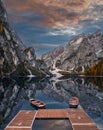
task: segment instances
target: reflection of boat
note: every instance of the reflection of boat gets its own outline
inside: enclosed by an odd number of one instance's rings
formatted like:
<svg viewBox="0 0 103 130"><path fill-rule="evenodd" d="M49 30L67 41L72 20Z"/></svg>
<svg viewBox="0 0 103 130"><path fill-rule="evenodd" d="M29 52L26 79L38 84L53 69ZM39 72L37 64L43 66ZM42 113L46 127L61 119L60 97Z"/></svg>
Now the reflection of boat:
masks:
<svg viewBox="0 0 103 130"><path fill-rule="evenodd" d="M0 125L2 123L3 117L1 113L0 114Z"/></svg>
<svg viewBox="0 0 103 130"><path fill-rule="evenodd" d="M69 101L69 104L70 108L77 108L79 103L79 99L76 97L71 97Z"/></svg>
<svg viewBox="0 0 103 130"><path fill-rule="evenodd" d="M30 103L36 107L39 108L45 108L45 103L37 99L32 98L28 100L31 102Z"/></svg>
<svg viewBox="0 0 103 130"><path fill-rule="evenodd" d="M0 22L0 32L1 34L3 30L3 26Z"/></svg>

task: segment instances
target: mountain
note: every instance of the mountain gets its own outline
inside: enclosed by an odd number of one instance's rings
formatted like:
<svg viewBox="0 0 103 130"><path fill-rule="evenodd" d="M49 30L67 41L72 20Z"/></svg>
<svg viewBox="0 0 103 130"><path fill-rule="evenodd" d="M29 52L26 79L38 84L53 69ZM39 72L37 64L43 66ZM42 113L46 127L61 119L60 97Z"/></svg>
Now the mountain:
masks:
<svg viewBox="0 0 103 130"><path fill-rule="evenodd" d="M103 35L98 31L92 34L81 34L72 39L65 47L61 47L56 48L50 52L47 53L41 56L43 57L37 61L35 51L32 47L26 47L19 38L15 31L10 27L6 10L2 2L2 0L0 0L0 76L9 76L7 75L16 76L25 76L29 75L40 76L46 76L46 73L50 75L49 70L54 73L51 74L57 74L53 71L61 72L59 73L66 74L82 74L95 64L97 64L103 57Z"/></svg>
<svg viewBox="0 0 103 130"><path fill-rule="evenodd" d="M64 47L60 46L54 49L50 52L43 54L41 59L45 62L48 68L51 69L54 62L54 59L59 56L59 55L63 53L64 49Z"/></svg>
<svg viewBox="0 0 103 130"><path fill-rule="evenodd" d="M96 33L85 35L87 34L81 34L72 39L64 48L64 50L61 54L57 53L59 54L56 56L52 59L52 57L53 53L56 53L52 51L50 54L52 55L46 54L49 56L43 57L43 60L47 62L48 63L50 58L52 61L53 65L52 63L50 67L53 69L59 69L59 72L63 74L79 74L83 73L92 66L100 61L103 57L103 36L100 31L94 32ZM57 51L59 52L59 50Z"/></svg>
<svg viewBox="0 0 103 130"><path fill-rule="evenodd" d="M0 0L0 76L5 76L9 75L16 76L23 76L32 75L32 74L36 76L44 76L45 74L45 72L41 71L37 64L35 50L31 47L26 47L19 38L15 31L11 28L9 24L8 19L7 13L2 1L3 0Z"/></svg>

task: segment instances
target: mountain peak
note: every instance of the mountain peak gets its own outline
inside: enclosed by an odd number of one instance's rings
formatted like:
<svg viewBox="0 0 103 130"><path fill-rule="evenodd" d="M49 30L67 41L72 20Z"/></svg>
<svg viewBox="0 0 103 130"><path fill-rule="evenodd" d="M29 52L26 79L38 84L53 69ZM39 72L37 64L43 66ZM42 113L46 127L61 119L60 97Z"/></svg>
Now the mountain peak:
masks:
<svg viewBox="0 0 103 130"><path fill-rule="evenodd" d="M3 76L13 75L14 76L25 76L29 75L34 74L34 76L42 76L46 75L42 72L44 71L40 71L39 72L40 68L38 70L38 66L37 64L35 52L33 48L31 47L27 48L22 42L14 30L12 29L11 28L8 22L7 17L6 9L5 8L2 1L0 0L0 77Z"/></svg>
<svg viewBox="0 0 103 130"><path fill-rule="evenodd" d="M7 13L4 7L2 0L0 0L0 23L7 22Z"/></svg>
<svg viewBox="0 0 103 130"><path fill-rule="evenodd" d="M55 64L57 68L62 70L64 71L68 71L69 73L78 74L83 72L88 68L99 61L101 57L102 59L103 57L102 58L103 54L103 48L102 50L103 46L103 36L100 31L99 31L95 32L96 33L85 35L87 34L81 34L72 39L66 46L65 48L64 46L64 50L59 56L58 58L58 56L53 58L52 61L54 64L55 62ZM47 62L49 58L47 59L43 59ZM53 65L50 67L52 68Z"/></svg>

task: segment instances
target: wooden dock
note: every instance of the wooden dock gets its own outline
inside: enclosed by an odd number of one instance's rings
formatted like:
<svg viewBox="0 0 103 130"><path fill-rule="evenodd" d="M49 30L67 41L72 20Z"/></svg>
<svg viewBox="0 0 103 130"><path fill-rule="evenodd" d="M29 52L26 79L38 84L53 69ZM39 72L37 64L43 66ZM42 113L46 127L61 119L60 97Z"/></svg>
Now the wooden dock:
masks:
<svg viewBox="0 0 103 130"><path fill-rule="evenodd" d="M81 109L41 109L37 111L25 111L27 110L20 111L8 125L5 129L6 130L32 130L32 127L34 122L36 118L40 118L41 120L41 118L45 119L50 118L48 119L52 118L55 119L55 118L57 119L66 118L70 120L72 128L72 130L99 130L96 125L90 117Z"/></svg>

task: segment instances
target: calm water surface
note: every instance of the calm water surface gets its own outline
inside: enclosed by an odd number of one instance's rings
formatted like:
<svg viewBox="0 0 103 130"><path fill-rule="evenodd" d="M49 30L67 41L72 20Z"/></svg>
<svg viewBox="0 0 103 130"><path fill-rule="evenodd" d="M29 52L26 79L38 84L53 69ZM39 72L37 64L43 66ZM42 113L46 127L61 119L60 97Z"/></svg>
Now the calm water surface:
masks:
<svg viewBox="0 0 103 130"><path fill-rule="evenodd" d="M54 78L49 79L25 78L15 78L13 79L9 78L1 79L0 82L0 130L3 130L5 127L14 116L21 110L35 110L36 108L31 105L28 100L30 98L37 98L45 102L46 104L46 108L49 109L62 109L69 108L69 106L68 102L71 96L76 96L78 97L80 101L80 105L79 106L83 108L87 113L94 121L97 125L100 130L103 130L103 79L101 78L76 78L70 77L68 78L58 79L54 80Z"/></svg>
<svg viewBox="0 0 103 130"><path fill-rule="evenodd" d="M71 124L69 120L67 119L36 119L33 125L33 130L72 130Z"/></svg>

